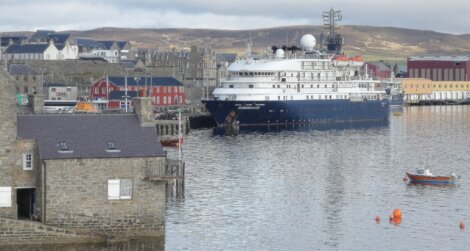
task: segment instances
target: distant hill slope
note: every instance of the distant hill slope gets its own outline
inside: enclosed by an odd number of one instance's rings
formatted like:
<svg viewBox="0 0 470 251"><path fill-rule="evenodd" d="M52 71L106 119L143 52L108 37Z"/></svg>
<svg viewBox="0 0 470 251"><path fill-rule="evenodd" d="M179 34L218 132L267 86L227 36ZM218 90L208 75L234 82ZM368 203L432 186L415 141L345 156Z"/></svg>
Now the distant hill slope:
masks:
<svg viewBox="0 0 470 251"><path fill-rule="evenodd" d="M319 41L319 34L324 30L322 26L290 26L273 28L248 30L222 30L200 29L141 29L119 28L101 28L83 31L67 31L78 37L86 37L107 40L128 40L135 46L142 48L160 48L168 49L172 47L178 48L189 47L194 44L200 45L205 43L212 46L216 51L233 52L243 52L249 37L253 42L254 51L262 52L272 45L297 44L303 34L312 33ZM470 54L470 35L457 35L428 31L397 28L349 25L342 25L338 30L345 39L345 52L352 55L357 54L363 55L369 60L385 59L403 61L409 56L418 55L455 55ZM30 35L30 33L16 33Z"/></svg>

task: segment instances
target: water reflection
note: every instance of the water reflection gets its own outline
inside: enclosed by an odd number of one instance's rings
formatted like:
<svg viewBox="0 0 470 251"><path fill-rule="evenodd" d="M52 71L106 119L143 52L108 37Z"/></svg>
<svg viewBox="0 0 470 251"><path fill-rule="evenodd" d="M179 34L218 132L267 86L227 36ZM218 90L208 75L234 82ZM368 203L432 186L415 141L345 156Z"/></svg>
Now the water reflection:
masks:
<svg viewBox="0 0 470 251"><path fill-rule="evenodd" d="M375 128L383 128L388 126L389 122L385 120L381 120L379 121L366 121L344 122L327 122L323 123L301 124L272 125L248 126L233 126L217 127L213 129L213 134L221 136L236 136L240 134L249 133L280 133L284 131L302 131L306 132L311 131L318 131L341 130L366 129Z"/></svg>

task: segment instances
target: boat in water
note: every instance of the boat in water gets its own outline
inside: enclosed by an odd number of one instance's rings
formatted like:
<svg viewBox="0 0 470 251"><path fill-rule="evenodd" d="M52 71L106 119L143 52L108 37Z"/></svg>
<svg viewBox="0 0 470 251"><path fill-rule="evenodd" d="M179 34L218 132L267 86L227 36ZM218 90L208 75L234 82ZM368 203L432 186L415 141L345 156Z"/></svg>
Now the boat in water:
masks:
<svg viewBox="0 0 470 251"><path fill-rule="evenodd" d="M455 173L451 173L447 176L443 176L435 175L431 172L431 170L427 168L422 168L424 169L418 169L415 173L409 172L407 170L406 174L409 179L410 183L418 183L437 184L454 184L458 178L458 177Z"/></svg>
<svg viewBox="0 0 470 251"><path fill-rule="evenodd" d="M334 33L334 20L340 12L331 10L326 15L330 21L330 29L325 45L316 46L316 38L310 34L304 35L300 41L300 46L272 46L272 53L268 53L262 58L253 58L251 54L251 43L248 42L246 58L235 61L228 67L228 75L213 92L211 96L201 101L219 126L270 125L365 121L388 121L390 101L381 82L373 79L361 70L364 63L361 56L350 57L343 54L341 48L343 41L341 35Z"/></svg>

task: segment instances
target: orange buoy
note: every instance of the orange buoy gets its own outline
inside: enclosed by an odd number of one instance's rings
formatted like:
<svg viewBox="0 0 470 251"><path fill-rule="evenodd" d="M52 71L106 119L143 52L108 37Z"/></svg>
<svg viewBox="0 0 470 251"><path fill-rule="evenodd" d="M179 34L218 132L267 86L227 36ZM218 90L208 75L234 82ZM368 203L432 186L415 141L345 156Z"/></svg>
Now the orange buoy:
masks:
<svg viewBox="0 0 470 251"><path fill-rule="evenodd" d="M381 219L380 220L380 216L376 216L375 220L377 224L379 224Z"/></svg>
<svg viewBox="0 0 470 251"><path fill-rule="evenodd" d="M398 208L394 210L393 213L394 218L401 218L402 216L402 210L399 208Z"/></svg>
<svg viewBox="0 0 470 251"><path fill-rule="evenodd" d="M465 227L464 223L462 220L460 223L460 229L462 229L462 231Z"/></svg>
<svg viewBox="0 0 470 251"><path fill-rule="evenodd" d="M401 224L402 222L402 218L394 218L393 221L392 221L395 226L397 226Z"/></svg>

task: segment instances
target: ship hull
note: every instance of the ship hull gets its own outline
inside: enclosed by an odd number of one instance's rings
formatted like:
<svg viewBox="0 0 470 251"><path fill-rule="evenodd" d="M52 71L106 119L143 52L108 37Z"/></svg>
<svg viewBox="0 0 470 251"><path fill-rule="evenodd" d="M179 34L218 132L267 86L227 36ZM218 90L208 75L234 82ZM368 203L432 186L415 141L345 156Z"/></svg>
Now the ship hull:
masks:
<svg viewBox="0 0 470 251"><path fill-rule="evenodd" d="M294 124L336 122L371 121L388 120L390 100L367 100L356 102L348 100L318 100L264 101L233 101L211 100L203 100L202 102L215 120L219 126L235 124L240 125L262 125L285 124Z"/></svg>

